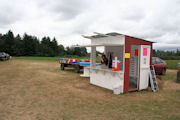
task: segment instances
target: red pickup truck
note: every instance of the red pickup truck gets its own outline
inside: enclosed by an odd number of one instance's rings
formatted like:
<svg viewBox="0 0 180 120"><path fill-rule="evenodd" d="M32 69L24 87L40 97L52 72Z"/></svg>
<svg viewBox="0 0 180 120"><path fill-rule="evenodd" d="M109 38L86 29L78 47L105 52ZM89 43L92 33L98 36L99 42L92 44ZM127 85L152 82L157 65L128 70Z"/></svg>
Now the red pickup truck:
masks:
<svg viewBox="0 0 180 120"><path fill-rule="evenodd" d="M152 65L154 65L155 70L156 74L158 74L165 75L166 73L167 66L166 62L161 59L157 57L153 57L152 60Z"/></svg>

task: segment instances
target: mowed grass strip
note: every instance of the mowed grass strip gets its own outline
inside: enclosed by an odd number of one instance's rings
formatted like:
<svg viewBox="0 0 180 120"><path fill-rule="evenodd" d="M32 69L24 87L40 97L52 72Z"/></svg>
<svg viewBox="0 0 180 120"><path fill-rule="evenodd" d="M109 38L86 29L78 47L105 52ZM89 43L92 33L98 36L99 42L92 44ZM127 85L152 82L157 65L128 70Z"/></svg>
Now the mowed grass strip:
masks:
<svg viewBox="0 0 180 120"><path fill-rule="evenodd" d="M89 57L77 57L73 56L69 57L64 56L60 57L34 57L30 56L26 56L24 57L13 57L13 59L20 60L34 60L38 61L36 60L41 61L59 61L61 57L62 58L66 58L73 59L79 59L77 60L82 59L89 59Z"/></svg>
<svg viewBox="0 0 180 120"><path fill-rule="evenodd" d="M18 60L33 60L38 61L36 60L41 61L50 61L54 62L55 61L59 61L61 57L62 58L77 59L78 60L82 59L86 60L87 59L91 59L88 57L84 57L70 56L55 57L41 57L29 56L26 56L22 57L13 57L13 59ZM100 57L97 57L96 60L96 62L100 63Z"/></svg>
<svg viewBox="0 0 180 120"><path fill-rule="evenodd" d="M57 61L61 58L57 57L37 57L27 56L25 57L12 57L12 59L19 60L29 60L42 61L54 61L52 62Z"/></svg>
<svg viewBox="0 0 180 120"><path fill-rule="evenodd" d="M168 69L166 73L166 75L160 77L164 80L169 80L176 81L177 79L177 72L179 71L175 70Z"/></svg>
<svg viewBox="0 0 180 120"><path fill-rule="evenodd" d="M180 118L180 96L180 84L175 83L170 77L163 81L163 89L156 93L149 91L133 92L125 94L119 95L114 95L111 91L89 84L89 78L82 78L77 74L73 72L71 68L64 71L60 71L58 62L53 62L34 60L13 60L0 62L1 69L0 70L0 119L16 119L20 120L29 119L41 119L80 120L126 120L130 119L145 120L157 120L161 119L166 120L179 120ZM169 71L168 69L166 77L172 74L174 75L176 71L173 70Z"/></svg>
<svg viewBox="0 0 180 120"><path fill-rule="evenodd" d="M165 61L167 64L168 69L177 69L178 67L178 63L180 63L180 60L165 60Z"/></svg>
<svg viewBox="0 0 180 120"><path fill-rule="evenodd" d="M13 59L20 60L31 60L46 61L53 61L51 62L57 61L61 58L78 59L78 60L81 59L91 59L88 57L84 57L70 56L55 57L36 57L28 56L30 57L26 56L24 57L13 57ZM168 69L177 69L178 67L178 63L180 63L180 60L165 60L165 61L167 64ZM98 62L99 64L100 60L100 56L99 58L98 56L96 62Z"/></svg>

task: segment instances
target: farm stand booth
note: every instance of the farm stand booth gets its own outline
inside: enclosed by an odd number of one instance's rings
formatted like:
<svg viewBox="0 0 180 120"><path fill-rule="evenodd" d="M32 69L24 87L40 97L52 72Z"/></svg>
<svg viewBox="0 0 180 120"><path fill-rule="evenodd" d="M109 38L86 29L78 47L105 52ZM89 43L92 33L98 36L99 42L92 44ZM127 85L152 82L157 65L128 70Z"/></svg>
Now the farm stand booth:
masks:
<svg viewBox="0 0 180 120"><path fill-rule="evenodd" d="M82 36L91 40L91 44L90 45L80 46L83 47L91 47L91 64L89 68L88 67L84 68L85 76L89 75L91 84L106 88L110 90L114 90L117 88L119 88L120 93L126 93L130 91L147 89L149 84L149 75L150 67L152 63L152 42L138 38L132 37L127 35L116 33L106 33L108 34L94 33L97 35L89 36ZM108 61L108 64L104 64L97 66L96 65L96 47L100 47L98 46L103 46L104 48L104 53Z"/></svg>

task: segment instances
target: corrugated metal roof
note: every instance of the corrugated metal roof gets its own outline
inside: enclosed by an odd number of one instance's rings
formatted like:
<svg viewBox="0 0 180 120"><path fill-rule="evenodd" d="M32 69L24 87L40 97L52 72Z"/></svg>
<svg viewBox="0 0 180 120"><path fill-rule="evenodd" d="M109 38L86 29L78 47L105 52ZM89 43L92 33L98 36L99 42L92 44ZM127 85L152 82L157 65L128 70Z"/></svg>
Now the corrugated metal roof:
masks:
<svg viewBox="0 0 180 120"><path fill-rule="evenodd" d="M124 35L119 33L113 32L110 33L105 34L107 35L114 36L120 35Z"/></svg>
<svg viewBox="0 0 180 120"><path fill-rule="evenodd" d="M122 35L122 34L114 32L110 32L112 33L103 34L99 34L91 36L89 37L94 38L100 38L104 37L113 36Z"/></svg>
<svg viewBox="0 0 180 120"><path fill-rule="evenodd" d="M98 33L94 32L94 33L98 35L87 36L83 36L83 37L91 39L92 38L101 38L111 36L117 36L122 35L131 37L139 39L150 42L155 43L155 42L147 40L140 38L136 37L123 34L117 33L118 32L113 32L105 34Z"/></svg>
<svg viewBox="0 0 180 120"><path fill-rule="evenodd" d="M94 35L90 37L95 38L99 38L106 37L108 36L100 35Z"/></svg>

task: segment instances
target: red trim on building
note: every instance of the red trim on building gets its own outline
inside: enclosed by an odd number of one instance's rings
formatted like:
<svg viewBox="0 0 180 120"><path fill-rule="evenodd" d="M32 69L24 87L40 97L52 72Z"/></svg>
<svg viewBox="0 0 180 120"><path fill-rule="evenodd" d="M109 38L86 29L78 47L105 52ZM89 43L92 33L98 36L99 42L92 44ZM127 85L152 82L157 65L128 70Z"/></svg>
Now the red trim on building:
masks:
<svg viewBox="0 0 180 120"><path fill-rule="evenodd" d="M131 51L131 45L150 45L151 47L150 64L151 66L152 64L152 43L154 42L151 42L140 39L128 36L125 36L125 53L130 53ZM130 62L130 58L125 58L125 62L124 77L124 93L127 93L129 89L129 72Z"/></svg>

